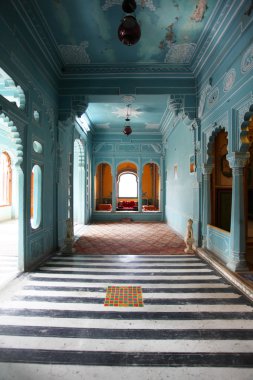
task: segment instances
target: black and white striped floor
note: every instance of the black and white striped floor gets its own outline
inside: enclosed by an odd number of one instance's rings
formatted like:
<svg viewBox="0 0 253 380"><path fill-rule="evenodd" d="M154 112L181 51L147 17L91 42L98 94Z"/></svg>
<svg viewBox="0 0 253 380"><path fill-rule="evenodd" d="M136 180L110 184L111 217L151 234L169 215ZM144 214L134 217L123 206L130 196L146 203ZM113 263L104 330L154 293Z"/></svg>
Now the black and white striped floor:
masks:
<svg viewBox="0 0 253 380"><path fill-rule="evenodd" d="M22 277L19 283L8 296L2 297L0 311L0 380L50 380L131 379L135 380L192 379L197 376L200 380L217 378L228 379L253 380L253 305L208 265L196 256L188 255L164 256L75 256L54 256L36 271ZM144 308L120 307L103 307L105 292L108 285L135 285L142 286L144 302Z"/></svg>

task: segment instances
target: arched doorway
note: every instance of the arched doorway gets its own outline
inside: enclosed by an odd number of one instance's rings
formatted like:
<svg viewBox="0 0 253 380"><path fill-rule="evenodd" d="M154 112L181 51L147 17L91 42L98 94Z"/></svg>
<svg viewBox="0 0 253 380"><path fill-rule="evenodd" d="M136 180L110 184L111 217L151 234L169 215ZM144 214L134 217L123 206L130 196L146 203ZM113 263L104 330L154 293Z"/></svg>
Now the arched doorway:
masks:
<svg viewBox="0 0 253 380"><path fill-rule="evenodd" d="M157 164L153 163L148 163L143 166L142 183L142 211L159 211L160 207L160 179L159 168Z"/></svg>
<svg viewBox="0 0 253 380"><path fill-rule="evenodd" d="M213 142L212 153L212 160L214 165L211 177L211 225L226 231L230 231L231 219L232 191L232 171L230 167L227 159L228 147L227 132L223 129L216 134Z"/></svg>
<svg viewBox="0 0 253 380"><path fill-rule="evenodd" d="M1 188L0 195L1 199L0 216L0 238L1 250L0 257L1 277L0 286L2 286L15 276L19 271L23 271L24 267L23 234L23 227L24 223L23 218L23 184L24 180L21 165L23 157L23 148L19 133L14 123L10 120L8 116L3 113L0 116L0 142L1 170Z"/></svg>
<svg viewBox="0 0 253 380"><path fill-rule="evenodd" d="M112 210L112 175L111 166L107 163L104 162L99 164L96 169L94 193L95 197L95 209L96 211L100 211L111 212Z"/></svg>
<svg viewBox="0 0 253 380"><path fill-rule="evenodd" d="M121 212L128 211L138 211L138 182L137 167L135 163L129 162L124 162L119 164L117 168L117 206L116 210Z"/></svg>

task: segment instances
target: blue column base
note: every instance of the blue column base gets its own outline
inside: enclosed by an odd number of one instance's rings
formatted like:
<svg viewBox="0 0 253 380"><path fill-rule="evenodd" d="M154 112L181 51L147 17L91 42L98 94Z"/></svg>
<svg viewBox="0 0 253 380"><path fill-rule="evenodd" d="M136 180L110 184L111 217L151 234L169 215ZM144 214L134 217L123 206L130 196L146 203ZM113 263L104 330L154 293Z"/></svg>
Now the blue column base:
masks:
<svg viewBox="0 0 253 380"><path fill-rule="evenodd" d="M232 260L230 261L226 264L227 268L234 272L237 271L248 271L249 269L247 262L244 259L239 261L237 260Z"/></svg>

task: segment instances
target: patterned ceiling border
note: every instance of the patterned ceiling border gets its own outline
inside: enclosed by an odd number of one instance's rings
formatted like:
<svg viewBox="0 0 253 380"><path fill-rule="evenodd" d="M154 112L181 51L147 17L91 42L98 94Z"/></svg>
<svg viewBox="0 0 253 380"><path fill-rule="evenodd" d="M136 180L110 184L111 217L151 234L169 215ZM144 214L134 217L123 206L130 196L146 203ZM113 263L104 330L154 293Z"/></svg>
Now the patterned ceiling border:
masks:
<svg viewBox="0 0 253 380"><path fill-rule="evenodd" d="M151 11L155 11L156 9L155 5L153 4L153 0L137 0L136 3L143 8L145 7L149 9ZM118 5L117 6L122 4L122 0L105 0L103 7L102 5L102 10L105 11L106 11L110 8L116 5Z"/></svg>
<svg viewBox="0 0 253 380"><path fill-rule="evenodd" d="M180 73L185 74L183 73L191 74L191 78L193 76L192 72L189 66L183 65L175 65L163 64L151 65L147 64L139 65L120 66L116 65L98 65L86 64L84 65L66 65L62 71L67 74L79 74L77 73L84 74L161 74Z"/></svg>

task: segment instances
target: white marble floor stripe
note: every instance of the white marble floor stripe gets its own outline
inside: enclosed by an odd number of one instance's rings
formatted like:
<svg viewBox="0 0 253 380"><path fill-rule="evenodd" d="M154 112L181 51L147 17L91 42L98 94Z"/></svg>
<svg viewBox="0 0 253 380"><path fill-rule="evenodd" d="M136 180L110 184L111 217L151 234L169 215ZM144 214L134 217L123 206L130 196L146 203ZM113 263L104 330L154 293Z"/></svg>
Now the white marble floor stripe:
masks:
<svg viewBox="0 0 253 380"><path fill-rule="evenodd" d="M85 288L92 287L105 288L110 284L109 282L99 283L92 283L74 282L76 283L68 282L64 282L60 279L53 282L49 280L45 281L46 282L40 281L36 281L36 278L32 275L33 280L28 280L27 284L30 286L38 286L45 287L62 286L67 288L76 287ZM215 283L196 283L192 282L187 284L187 288L199 288L218 289L222 289L233 288L228 284L219 282ZM185 289L186 285L178 283L176 284L160 284L146 283L140 285L142 289L149 288L157 289L158 288L165 288L169 289L172 288ZM120 281L113 284L115 286L122 286L122 283ZM124 286L133 285L130 281L128 285L124 283Z"/></svg>
<svg viewBox="0 0 253 380"><path fill-rule="evenodd" d="M164 280L168 279L179 280L195 280L204 279L208 280L215 279L220 279L221 277L217 275L210 275L206 274L196 275L181 274L173 277L168 274L168 276L159 276L159 272L157 275L145 275L140 277L131 275L126 276L114 275L107 275L103 274L97 275L84 275L77 273L70 273L72 274L64 273L54 273L46 272L48 273L41 272L37 272L32 275L33 278L40 277L48 278L49 277L54 277L58 279L63 278L67 278L71 281L71 278L86 279L92 279L97 278L97 279L101 278L106 280L115 279L120 281L120 278L126 280L133 280L138 278L142 280L148 280L152 278L154 280Z"/></svg>
<svg viewBox="0 0 253 380"><path fill-rule="evenodd" d="M222 312L252 312L253 308L252 306L237 304L233 304L231 299L231 304L219 305L200 305L196 304L188 305L146 305L144 300L144 307L139 308L137 310L145 313L154 312L172 312L176 313L193 312L220 312L222 307ZM19 309L30 308L40 310L59 310L72 311L76 310L81 311L95 311L106 312L103 304L99 304L70 303L53 302L25 301L20 301L12 300L11 302L5 301L1 306L10 309ZM136 312L136 308L124 307L106 307L106 311Z"/></svg>
<svg viewBox="0 0 253 380"><path fill-rule="evenodd" d="M212 269L206 268L202 268L194 269L190 268L184 269L157 269L153 268L149 269L137 269L133 268L125 269L118 270L120 269L115 269L107 268L109 269L101 268L88 268L69 267L71 266L66 267L58 266L60 267L55 266L53 267L47 266L43 266L39 269L43 271L45 270L54 272L55 271L59 272L63 271L82 272L82 271L89 272L95 272L94 276L105 274L108 272L110 273L114 273L118 275L123 275L126 273L147 273L147 275L155 273L179 273L179 274L195 272L197 271L200 273L213 273Z"/></svg>
<svg viewBox="0 0 253 380"><path fill-rule="evenodd" d="M224 352L228 353L247 352L253 352L253 341L223 340L216 341L210 340L178 340L174 339L158 340L140 340L112 339L96 339L64 338L50 337L44 338L38 337L8 336L0 335L0 348L28 349L32 350L37 349L64 350L79 351L88 349L89 351L120 352L150 352L165 353L176 352L183 353L206 352L219 353Z"/></svg>
<svg viewBox="0 0 253 380"><path fill-rule="evenodd" d="M101 319L69 318L59 318L55 317L53 318L45 316L41 317L22 316L0 315L0 324L4 326L12 325L15 326L33 326L52 327L85 328L116 329L134 329L138 330L145 329L157 330L166 329L180 330L185 329L206 329L210 330L217 329L224 330L237 329L242 330L253 329L253 320L248 320L246 322L240 318L232 320L232 319L225 320L221 319L209 320L211 319L203 320L196 320L192 319L188 320L174 320L170 319L166 320L131 320L109 319Z"/></svg>
<svg viewBox="0 0 253 380"><path fill-rule="evenodd" d="M236 299L242 297L238 294L234 293L200 293L196 292L192 293L173 293L169 295L166 293L155 293L155 289L153 293L145 293L145 289L141 289L143 290L143 297L144 301L147 299L190 299L201 298L206 299L210 298L221 299ZM42 290L30 290L22 289L18 291L17 296L27 296L60 297L78 297L82 298L86 297L102 299L103 300L105 298L106 290L102 292L97 292L79 291L81 290L75 291L64 291L56 290L58 291Z"/></svg>
<svg viewBox="0 0 253 380"><path fill-rule="evenodd" d="M71 379L72 380L130 380L194 380L192 379L207 380L219 379L226 380L232 380L236 379L243 380L252 380L252 368L226 368L204 367L155 367L123 367L117 366L113 367L107 366L90 366L72 365L68 367L56 364L52 365L36 364L10 363L0 363L0 371L2 375L2 380L10 379L13 380L34 380L36 375L36 379L45 380Z"/></svg>

